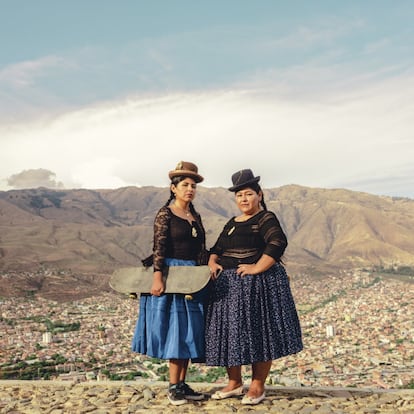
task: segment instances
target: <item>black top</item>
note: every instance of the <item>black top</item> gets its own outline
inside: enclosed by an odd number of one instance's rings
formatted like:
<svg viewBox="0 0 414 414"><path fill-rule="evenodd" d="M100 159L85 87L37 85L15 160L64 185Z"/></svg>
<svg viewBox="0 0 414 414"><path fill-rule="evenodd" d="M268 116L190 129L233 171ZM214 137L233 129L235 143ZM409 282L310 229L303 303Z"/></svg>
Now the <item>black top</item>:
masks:
<svg viewBox="0 0 414 414"><path fill-rule="evenodd" d="M164 258L173 258L187 260L194 260L198 261L200 253L205 247L205 232L199 214L192 212L196 220L190 224L187 220L174 215L169 207L165 206L160 209L155 218L154 224L153 263L154 271L159 271L164 268Z"/></svg>
<svg viewBox="0 0 414 414"><path fill-rule="evenodd" d="M246 221L242 222L237 222L234 217L228 221L215 244L210 252L219 256L218 262L225 268L235 268L240 264L252 264L257 262L263 254L269 255L277 261L279 261L287 246L287 239L276 216L273 212L263 210Z"/></svg>

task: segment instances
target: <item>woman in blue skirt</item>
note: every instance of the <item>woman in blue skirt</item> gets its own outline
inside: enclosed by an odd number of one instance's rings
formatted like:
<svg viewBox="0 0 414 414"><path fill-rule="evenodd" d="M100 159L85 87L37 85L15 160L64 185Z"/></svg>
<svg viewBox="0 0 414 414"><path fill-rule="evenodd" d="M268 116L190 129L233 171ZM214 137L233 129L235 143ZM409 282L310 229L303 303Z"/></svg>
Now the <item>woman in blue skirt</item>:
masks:
<svg viewBox="0 0 414 414"><path fill-rule="evenodd" d="M255 177L250 169L244 169L232 175L233 186L229 190L235 193L236 202L241 214L228 221L210 252L209 266L215 280L207 314L206 327L206 365L226 366L229 379L227 386L211 395L214 400L244 395L241 403L251 405L259 404L265 397L265 382L273 360L301 351L303 347L300 324L289 284L289 280L281 260L287 244L286 237L275 214L267 210L259 183L260 177ZM245 395L241 374L241 365L252 365L252 379L248 390Z"/></svg>
<svg viewBox="0 0 414 414"><path fill-rule="evenodd" d="M196 193L196 185L204 180L199 174L197 166L193 163L181 161L174 170L169 172L171 183L169 200L157 213L154 224L153 255L143 261L144 265L153 265L153 282L150 294L142 294L140 298L138 319L132 343L132 351L157 358L169 360L169 384L168 399L174 405L182 405L188 400L202 400L204 395L193 390L185 381L189 360L200 362L205 360L204 324L205 318L205 307L207 299L207 287L192 295L192 300L187 300L184 294L163 294L165 288L161 273L165 266L188 266L200 264L205 250L205 232L200 215L196 211L192 203Z"/></svg>

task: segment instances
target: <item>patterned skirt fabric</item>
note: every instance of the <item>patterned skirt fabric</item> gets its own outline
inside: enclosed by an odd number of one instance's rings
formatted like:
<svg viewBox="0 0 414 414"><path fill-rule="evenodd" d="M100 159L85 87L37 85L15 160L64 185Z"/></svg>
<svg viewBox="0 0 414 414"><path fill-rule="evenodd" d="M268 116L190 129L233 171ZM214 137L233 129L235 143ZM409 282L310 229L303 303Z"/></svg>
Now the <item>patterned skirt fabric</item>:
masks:
<svg viewBox="0 0 414 414"><path fill-rule="evenodd" d="M273 360L301 351L303 348L300 324L290 287L288 278L284 268L281 264L276 264L260 275L250 275L243 278L236 274L236 269L225 269L212 287L212 296L208 309L206 323L206 364L213 366L237 366Z"/></svg>
<svg viewBox="0 0 414 414"><path fill-rule="evenodd" d="M190 359L196 362L203 362L205 358L204 328L206 303L208 296L206 287L203 290L192 295L193 300L187 300L183 294L164 294L159 297L146 294L140 296L138 318L131 346L132 351L142 354L162 359ZM166 263L170 266L189 265L194 265L193 261L173 259L167 259Z"/></svg>

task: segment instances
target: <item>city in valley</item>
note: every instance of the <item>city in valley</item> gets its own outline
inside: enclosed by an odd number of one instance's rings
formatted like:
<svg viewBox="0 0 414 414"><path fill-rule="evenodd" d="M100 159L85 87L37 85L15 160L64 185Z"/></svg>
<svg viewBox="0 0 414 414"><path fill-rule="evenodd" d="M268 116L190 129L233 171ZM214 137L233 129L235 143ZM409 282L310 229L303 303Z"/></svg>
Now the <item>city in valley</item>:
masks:
<svg viewBox="0 0 414 414"><path fill-rule="evenodd" d="M414 287L412 277L397 279L363 269L343 272L321 277L296 274L291 278L291 286L298 310L303 333L304 350L298 354L274 361L268 380L270 384L288 386L412 388L414 367ZM108 379L131 379L166 380L168 373L168 362L131 353L130 346L138 312L138 300L125 295L107 292L101 295L70 302L57 302L43 299L35 295L29 298L0 298L0 379L52 379L82 381ZM225 380L225 368L209 367L202 364L191 364L189 370L189 381L220 382ZM4 284L8 276L5 272L0 277ZM249 374L249 367L244 367L245 373Z"/></svg>

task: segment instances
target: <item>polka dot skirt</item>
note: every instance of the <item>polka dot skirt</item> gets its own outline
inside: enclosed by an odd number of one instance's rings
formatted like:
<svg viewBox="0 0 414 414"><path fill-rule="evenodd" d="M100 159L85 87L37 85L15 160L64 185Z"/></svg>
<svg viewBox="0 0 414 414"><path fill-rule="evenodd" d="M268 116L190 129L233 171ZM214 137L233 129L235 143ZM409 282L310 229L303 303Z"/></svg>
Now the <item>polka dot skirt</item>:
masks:
<svg viewBox="0 0 414 414"><path fill-rule="evenodd" d="M277 359L301 351L303 348L300 324L290 287L288 278L284 268L281 264L276 264L262 274L242 277L236 274L235 269L225 269L212 287L211 298L206 318L206 364L213 366L233 366L244 365Z"/></svg>

